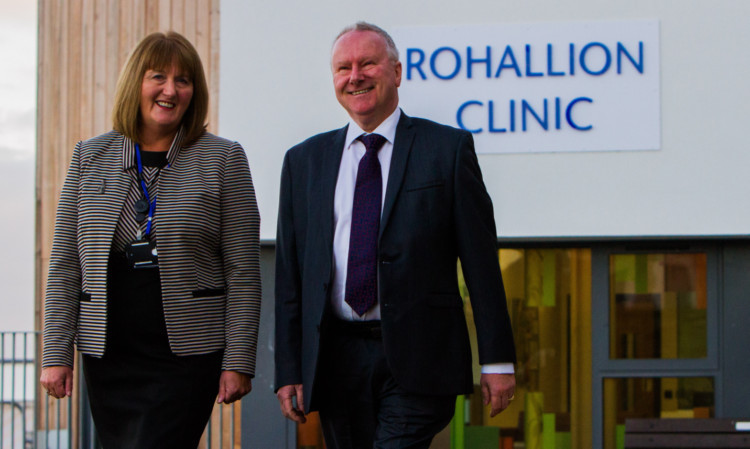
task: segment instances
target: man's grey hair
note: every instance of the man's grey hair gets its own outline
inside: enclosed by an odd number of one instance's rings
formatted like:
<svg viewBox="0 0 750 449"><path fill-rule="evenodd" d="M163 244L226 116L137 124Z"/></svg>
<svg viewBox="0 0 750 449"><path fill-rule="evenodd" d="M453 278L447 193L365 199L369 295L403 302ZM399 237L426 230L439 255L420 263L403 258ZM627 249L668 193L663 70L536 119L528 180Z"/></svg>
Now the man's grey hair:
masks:
<svg viewBox="0 0 750 449"><path fill-rule="evenodd" d="M390 59L394 62L398 62L399 58L399 53L394 41L386 31L376 25L362 21L356 23L345 28L339 33L334 41L334 45L344 34L354 31L369 31L374 32L381 36L385 40L387 53Z"/></svg>

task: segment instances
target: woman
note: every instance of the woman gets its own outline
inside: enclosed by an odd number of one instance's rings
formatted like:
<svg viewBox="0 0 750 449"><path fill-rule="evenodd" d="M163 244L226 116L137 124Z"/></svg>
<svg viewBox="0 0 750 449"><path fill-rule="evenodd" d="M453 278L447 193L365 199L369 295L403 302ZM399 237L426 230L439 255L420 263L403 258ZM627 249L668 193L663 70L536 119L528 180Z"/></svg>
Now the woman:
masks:
<svg viewBox="0 0 750 449"><path fill-rule="evenodd" d="M114 131L77 143L58 207L45 302L43 365L41 383L50 395L59 398L72 395L74 340L82 357L94 422L104 448L196 448L215 402L231 403L250 391L254 371L261 292L259 261L259 217L246 156L240 145L205 132L208 92L202 65L194 46L176 32L150 34L137 45L118 81L113 117Z"/></svg>

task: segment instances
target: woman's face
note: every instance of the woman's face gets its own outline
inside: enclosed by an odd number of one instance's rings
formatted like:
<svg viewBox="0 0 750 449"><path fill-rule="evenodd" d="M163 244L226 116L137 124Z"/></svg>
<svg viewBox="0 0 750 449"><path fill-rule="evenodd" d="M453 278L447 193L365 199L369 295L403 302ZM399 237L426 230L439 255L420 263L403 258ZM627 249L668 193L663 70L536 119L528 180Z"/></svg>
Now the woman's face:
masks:
<svg viewBox="0 0 750 449"><path fill-rule="evenodd" d="M179 126L185 113L191 102L194 87L191 79L186 75L178 71L174 65L164 70L147 70L144 75L142 84L140 104L140 111L143 125L146 131L162 133L174 132Z"/></svg>

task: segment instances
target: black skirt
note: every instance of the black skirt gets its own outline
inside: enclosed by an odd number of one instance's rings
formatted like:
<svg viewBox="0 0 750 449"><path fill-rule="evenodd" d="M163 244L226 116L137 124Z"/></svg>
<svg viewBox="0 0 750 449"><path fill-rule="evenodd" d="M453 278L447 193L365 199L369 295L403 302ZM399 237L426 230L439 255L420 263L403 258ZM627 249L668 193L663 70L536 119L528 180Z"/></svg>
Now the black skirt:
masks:
<svg viewBox="0 0 750 449"><path fill-rule="evenodd" d="M105 355L101 358L83 355L83 368L95 427L103 449L141 449L160 448L189 449L197 447L211 413L218 391L222 357L221 351L204 355L188 356L176 356L170 351L164 317L158 269L130 269L123 258L112 254L110 258L108 281L107 340Z"/></svg>

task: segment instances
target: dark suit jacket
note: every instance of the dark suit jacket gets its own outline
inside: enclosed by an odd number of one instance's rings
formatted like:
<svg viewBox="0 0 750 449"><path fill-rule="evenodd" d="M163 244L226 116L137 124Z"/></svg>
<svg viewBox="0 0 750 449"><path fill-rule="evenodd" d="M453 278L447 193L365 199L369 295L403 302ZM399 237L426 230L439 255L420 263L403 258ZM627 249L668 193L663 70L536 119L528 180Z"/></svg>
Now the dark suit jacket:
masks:
<svg viewBox="0 0 750 449"><path fill-rule="evenodd" d="M181 148L171 167L163 169L159 177L158 206L154 225L157 235L164 314L171 350L178 355L192 355L224 350L223 369L254 375L261 292L259 257L259 216L246 154L238 144L205 132L197 141ZM73 366L75 341L80 352L98 357L104 355L106 344L107 306L107 268L113 236L128 192L134 180L126 168L133 163L125 160L124 147L132 144L122 134L113 131L76 144L58 206L45 301L43 366Z"/></svg>
<svg viewBox="0 0 750 449"><path fill-rule="evenodd" d="M497 238L491 201L484 186L470 133L425 120L408 117L402 113L397 129L380 228L379 249L379 298L385 354L395 380L406 390L427 394L463 394L472 392L471 352L457 277L457 257L461 260L466 283L469 289L478 336L480 364L515 362L515 351L496 249ZM320 345L321 329L325 330L324 312L330 299L333 272L334 194L346 132L345 128L312 137L287 151L282 170L276 261L276 387L303 383L307 409L316 408L312 403Z"/></svg>

